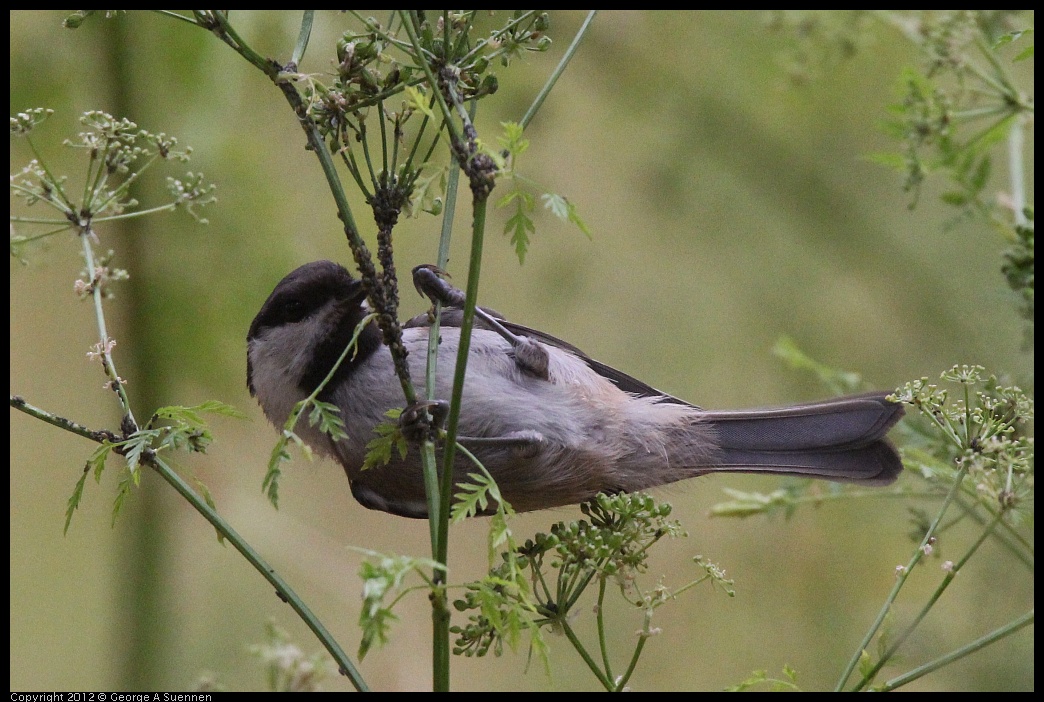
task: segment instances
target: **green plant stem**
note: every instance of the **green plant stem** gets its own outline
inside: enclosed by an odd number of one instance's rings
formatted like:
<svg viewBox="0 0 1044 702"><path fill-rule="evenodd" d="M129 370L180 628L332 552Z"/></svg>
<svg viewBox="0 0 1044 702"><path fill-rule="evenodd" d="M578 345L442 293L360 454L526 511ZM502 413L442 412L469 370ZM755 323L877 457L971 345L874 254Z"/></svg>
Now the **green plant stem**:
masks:
<svg viewBox="0 0 1044 702"><path fill-rule="evenodd" d="M420 146L423 135L430 120L428 115L424 114L419 128L418 128L414 142L407 157L404 168L406 172L412 171L414 158ZM451 174L454 169L452 163L450 169ZM429 101L429 109L434 103ZM427 163L426 159L421 163ZM437 133L435 140L437 142Z"/></svg>
<svg viewBox="0 0 1044 702"><path fill-rule="evenodd" d="M997 514L966 553L953 567L947 574L918 614L906 627L880 658L870 671L868 671L852 690L857 691L864 689L874 678L879 671L894 655L909 636L926 616L951 583L961 569L978 549L993 532L1002 519L1003 512Z"/></svg>
<svg viewBox="0 0 1044 702"><path fill-rule="evenodd" d="M563 632L578 653L598 680L606 690L611 692L616 690L611 680L607 678L604 672L600 670L594 660L587 651L568 623L564 618L558 618L554 624L560 626Z"/></svg>
<svg viewBox="0 0 1044 702"><path fill-rule="evenodd" d="M362 179L360 171L353 152L347 148L341 148L338 152L348 171L355 181L360 191L368 202L372 194L368 189L365 183ZM342 142L344 140L342 135Z"/></svg>
<svg viewBox="0 0 1044 702"><path fill-rule="evenodd" d="M980 32L975 38L975 43L996 74L992 75L981 69L971 61L967 62L968 69L985 83L995 89L999 94L999 98L1004 102L1014 105L1020 105L1018 90L1015 87L1014 82L1006 67L999 59L992 47L987 44Z"/></svg>
<svg viewBox="0 0 1044 702"><path fill-rule="evenodd" d="M102 303L102 294L101 285L97 284L96 278L97 270L94 263L93 250L90 243L91 239L94 235L89 224L81 229L80 238L83 245L85 259L87 264L87 270L91 286L91 293L100 341L99 349L106 374L110 381L110 388L116 392L119 399L130 434L138 429L138 425L133 415L123 382L116 370L109 348L110 340L107 333L105 318Z"/></svg>
<svg viewBox="0 0 1044 702"><path fill-rule="evenodd" d="M1032 572L1035 566L1033 555L1033 547L1022 534L1021 534L1007 521L1001 520L1000 525L1001 529L1007 536L1002 535L1000 531L993 531L994 539L999 543ZM974 506L969 504L958 497L956 501L967 516L981 526L985 525L986 521L984 517L976 512ZM984 505L982 506L987 512L996 518L998 513L992 512ZM970 495L973 499L978 496Z"/></svg>
<svg viewBox="0 0 1044 702"><path fill-rule="evenodd" d="M74 228L72 224L67 223L67 224L56 229L32 235L24 236L21 235L13 237L10 241L11 244L22 244L42 239L68 231L70 228Z"/></svg>
<svg viewBox="0 0 1044 702"><path fill-rule="evenodd" d="M453 484L453 464L463 385L477 296L485 221L487 197L476 197L473 204L472 243L466 298L460 332L460 339L443 456L438 518L434 560L443 565L448 564L448 526ZM436 572L433 578L435 585L432 592L433 644L433 689L437 691L449 691L450 617L444 573ZM453 144L461 143L459 134L452 122L452 115L439 87L439 83L421 49L415 28L419 22L416 11L400 11L400 17L415 52L415 60L424 73L443 112L444 122Z"/></svg>
<svg viewBox="0 0 1044 702"><path fill-rule="evenodd" d="M170 485L190 503L205 519L211 523L221 536L234 546L259 573L275 587L279 597L293 608L315 634L338 664L342 673L346 675L358 691L368 691L366 683L345 653L321 623L293 590L257 552L215 511L154 451L148 449L142 453L142 463L150 466ZM16 396L12 396L10 403L12 407L60 428L99 443L119 439L112 432L93 430L33 406Z"/></svg>
<svg viewBox="0 0 1044 702"><path fill-rule="evenodd" d="M850 499L892 499L896 498L909 499L915 498L932 499L943 498L944 492L932 490L915 490L898 487L890 490L857 490L814 494L784 495L776 500L777 492L767 494L754 492L745 493L733 500L716 504L711 507L709 516L719 518L737 518L742 519L756 515L771 514L773 508L789 508L805 504L818 505L838 500L843 501Z"/></svg>
<svg viewBox="0 0 1044 702"><path fill-rule="evenodd" d="M349 658L319 620L293 590L257 552L219 515L206 504L176 472L157 456L153 456L149 463L159 474L217 529L219 533L233 545L277 591L279 597L290 605L317 637L338 664L340 672L348 677L358 691L368 691L368 687L362 677Z"/></svg>
<svg viewBox="0 0 1044 702"><path fill-rule="evenodd" d="M518 25L530 19L537 12L534 10L530 10L515 18L510 21L502 28L492 33L490 37L480 40L476 44L465 56L460 59L461 65L466 65L492 41L498 41L505 34L511 31Z"/></svg>
<svg viewBox="0 0 1044 702"><path fill-rule="evenodd" d="M196 19L184 16L172 11L166 10L151 10L158 14L188 23L194 26L200 26L199 22Z"/></svg>
<svg viewBox="0 0 1044 702"><path fill-rule="evenodd" d="M615 687L615 691L622 691L626 685L633 673L646 643L649 637L648 628L652 610L650 608L646 613L645 629L639 635L639 640L635 647L633 654L627 669L618 681L614 681Z"/></svg>
<svg viewBox="0 0 1044 702"><path fill-rule="evenodd" d="M609 658L605 634L604 611L604 600L606 588L606 578L604 575L599 578L599 589L597 603L597 612L596 619L599 643L599 647L601 652L605 673L610 681L614 679L612 668Z"/></svg>
<svg viewBox="0 0 1044 702"><path fill-rule="evenodd" d="M58 196L57 204L53 198L48 198L41 200L67 214L76 212L71 200L66 195L62 186L63 179L55 177L48 166L47 162L41 155L37 149L34 142L30 137L26 137L26 142L30 149L36 161L44 171L47 182L53 184L54 190ZM18 187L16 183L11 187Z"/></svg>
<svg viewBox="0 0 1044 702"><path fill-rule="evenodd" d="M167 204L133 212L92 218L92 224L137 218L159 212L172 211L176 209L178 205L177 203L169 203Z"/></svg>
<svg viewBox="0 0 1044 702"><path fill-rule="evenodd" d="M924 549L937 530L949 506L954 500L967 473L967 462L963 462L953 484L948 493L933 522L909 561L902 571L898 574L894 585L874 622L855 651L835 687L835 692L841 692L857 665L863 652L869 646L870 642L879 630L899 593L913 569L924 555Z"/></svg>
<svg viewBox="0 0 1044 702"><path fill-rule="evenodd" d="M567 66L572 59L580 43L589 29L598 11L592 9L587 16L561 60L519 123L524 130L535 115Z"/></svg>
<svg viewBox="0 0 1044 702"><path fill-rule="evenodd" d="M439 551L438 540L441 504L440 500L441 494L434 453L434 443L424 442L421 450L430 457L424 463L425 490L429 511L429 521L432 555L435 559ZM459 163L450 150L450 168L447 182L446 197L436 263L439 269L445 270L448 264L450 246L460 172ZM435 399L441 312L442 306L440 302L434 304L434 316L428 335L426 374L426 397L430 401Z"/></svg>
<svg viewBox="0 0 1044 702"><path fill-rule="evenodd" d="M596 574L610 559L606 558L601 560L596 568L588 570L587 574L583 576L583 581L578 584L577 580L581 577L579 573L573 575L573 580L566 589L567 596L564 606L560 600L560 605L564 610L569 611L574 607L582 594Z"/></svg>
<svg viewBox="0 0 1044 702"><path fill-rule="evenodd" d="M434 560L443 566L443 570L433 572L432 605L433 633L433 690L448 691L451 647L449 629L451 617L445 585L446 580L445 569L448 563L448 531L452 491L453 457L456 446L456 426L459 416L464 370L461 363L466 364L477 294L485 219L486 199L474 202L472 249L466 300L460 332L460 343L443 460L443 474L439 482L434 457L434 446L426 442L422 454L427 498ZM443 270L448 262L460 166L451 149L451 162L446 205L436 265ZM436 304L434 321L429 331L426 380L426 392L429 399L435 396L441 305ZM415 47L421 55L410 18L401 17ZM444 105L436 82L432 82L433 96ZM435 79L427 64L422 62L430 81ZM446 127L453 133L452 126L447 120Z"/></svg>
<svg viewBox="0 0 1044 702"><path fill-rule="evenodd" d="M476 198L473 203L472 242L465 302L459 335L459 343L446 434L442 465L440 504L447 507L440 512L439 518L436 561L448 565L448 549L449 505L452 499L453 485L453 469L461 402L478 291L487 202L487 198ZM450 615L445 589L433 591L434 644L436 663L446 666L444 670L435 669L436 691L449 689L449 631Z"/></svg>
<svg viewBox="0 0 1044 702"><path fill-rule="evenodd" d="M360 132L363 154L363 158L367 166L371 183L374 187L375 192L380 189L381 185L378 180L376 173L373 167L372 158L369 152L368 136L365 123L360 124ZM383 126L383 118L380 121Z"/></svg>
<svg viewBox="0 0 1044 702"><path fill-rule="evenodd" d="M452 120L452 114L449 107L441 93L439 79L435 75L429 63L422 58L424 54L415 30L415 24L419 25L419 19L415 10L410 10L408 16L404 15L407 11L399 10L400 18L414 48L416 64L424 73L428 83L432 87L433 95L437 96L437 101L443 114L444 122L450 136L451 143L461 143L461 137Z"/></svg>
<svg viewBox="0 0 1044 702"><path fill-rule="evenodd" d="M377 105L378 121L381 133L382 159L382 172L386 181L385 184L390 184L393 174L389 161L388 152L387 125L386 113L383 100L379 100Z"/></svg>
<svg viewBox="0 0 1044 702"><path fill-rule="evenodd" d="M275 81L280 68L256 52L245 42L241 39L228 20L227 11L213 10L210 11L194 11L202 26L208 26L207 20L213 20L214 27L213 31L224 41L248 61ZM206 13L201 17L200 13Z"/></svg>
<svg viewBox="0 0 1044 702"><path fill-rule="evenodd" d="M890 691L932 672L998 641L1016 632L1034 621L1034 610L1032 609L1022 616L1006 625L954 651L895 678L886 683L881 691Z"/></svg>
<svg viewBox="0 0 1044 702"><path fill-rule="evenodd" d="M52 425L91 440L100 443L107 441L114 443L121 439L115 434L105 430L92 430L71 420L53 414L30 404L21 397L16 395L10 395L10 406L18 410Z"/></svg>

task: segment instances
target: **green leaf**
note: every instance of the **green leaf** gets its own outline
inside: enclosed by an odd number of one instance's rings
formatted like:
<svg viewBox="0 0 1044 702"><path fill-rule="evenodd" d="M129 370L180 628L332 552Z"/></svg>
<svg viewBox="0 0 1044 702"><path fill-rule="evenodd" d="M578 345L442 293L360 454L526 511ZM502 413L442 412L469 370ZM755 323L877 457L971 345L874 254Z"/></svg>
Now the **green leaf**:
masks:
<svg viewBox="0 0 1044 702"><path fill-rule="evenodd" d="M82 474L77 482L73 492L69 498L67 504L66 518L63 531L63 535L67 534L74 511L78 508L80 502L87 477L90 471L91 463L88 461Z"/></svg>
<svg viewBox="0 0 1044 702"><path fill-rule="evenodd" d="M750 676L736 685L725 688L726 692L741 692L746 691L755 686L764 682L767 678L767 670L754 670Z"/></svg>
<svg viewBox="0 0 1044 702"><path fill-rule="evenodd" d="M153 440L160 437L160 430L144 429L138 431L122 444L127 449L124 455L132 474L136 474L138 470L143 453L151 446Z"/></svg>
<svg viewBox="0 0 1044 702"><path fill-rule="evenodd" d="M204 453L213 440L213 436L202 417L201 413L209 413L245 419L246 415L232 406L216 400L210 400L195 406L166 406L157 409L149 420L144 431L151 432L155 450L166 448L179 449L185 448L191 451ZM166 420L172 423L170 427L157 427L159 420Z"/></svg>
<svg viewBox="0 0 1044 702"><path fill-rule="evenodd" d="M371 558L360 564L359 575L363 581L363 604L360 612L359 625L363 631L358 652L360 661L374 645L382 646L387 642L390 624L399 618L391 610L398 599L385 606L385 599L391 593L400 591L406 577L413 571L422 575L421 568L430 568L434 570L446 570L443 565L429 559L386 555L362 549L357 549Z"/></svg>
<svg viewBox="0 0 1044 702"><path fill-rule="evenodd" d="M529 141L523 137L523 127L519 124L515 122L501 122L504 131L503 135L499 136L497 140L504 150L508 151L511 157L517 157L522 155L529 147Z"/></svg>
<svg viewBox="0 0 1044 702"><path fill-rule="evenodd" d="M69 29L78 29L86 19L97 12L99 10L79 10L68 16L62 21L62 26Z"/></svg>
<svg viewBox="0 0 1044 702"><path fill-rule="evenodd" d="M282 472L282 464L290 461L291 457L287 449L291 437L295 435L291 432L284 430L282 435L272 450L263 482L262 488L274 508L278 509L278 482Z"/></svg>
<svg viewBox="0 0 1044 702"><path fill-rule="evenodd" d="M247 418L247 415L230 404L215 400L208 400L198 405L189 407L181 407L175 406L162 408L156 412L158 413L164 410L172 410L183 409L192 412L202 412L227 416L243 419Z"/></svg>
<svg viewBox="0 0 1044 702"><path fill-rule="evenodd" d="M568 204L565 198L559 195L552 193L546 193L541 197L544 201L544 207L550 211L557 217L563 221L567 220L569 212Z"/></svg>
<svg viewBox="0 0 1044 702"><path fill-rule="evenodd" d="M1022 36L1027 35L1027 36L1033 33L1033 28L1022 30L1017 30L1003 34L993 43L993 48L999 48L1004 45L1019 40Z"/></svg>
<svg viewBox="0 0 1044 702"><path fill-rule="evenodd" d="M524 259L529 245L529 234L535 232L535 226L531 218L526 214L524 204L525 196L517 200L518 204L515 214L505 223L504 234L511 233L511 242L519 259L520 263L524 263Z"/></svg>
<svg viewBox="0 0 1044 702"><path fill-rule="evenodd" d="M112 526L115 526L117 517L130 493L131 487L134 482L133 473L128 473L119 481L117 494L113 504L112 517Z"/></svg>
<svg viewBox="0 0 1044 702"><path fill-rule="evenodd" d="M468 477L474 482L456 484L464 491L455 494L456 501L451 508L451 519L454 523L462 521L469 517L477 515L485 511L488 506L491 495L495 493L499 494L495 483L481 473L469 473Z"/></svg>
<svg viewBox="0 0 1044 702"><path fill-rule="evenodd" d="M105 461L115 447L115 445L106 441L101 444L92 454L88 459L87 464L94 472L96 482L100 483L101 478L101 474L105 466Z"/></svg>
<svg viewBox="0 0 1044 702"><path fill-rule="evenodd" d="M869 678L874 668L874 663L872 658L868 652L864 649L860 654L858 668L859 674L865 678Z"/></svg>
<svg viewBox="0 0 1044 702"><path fill-rule="evenodd" d="M340 409L335 404L312 400L313 407L309 415L309 422L311 426L318 426L319 430L328 435L335 441L348 438L343 421L340 417Z"/></svg>
<svg viewBox="0 0 1044 702"><path fill-rule="evenodd" d="M496 202L496 206L498 209L506 206L519 197L523 195L523 191L516 189L510 191L503 196Z"/></svg>
<svg viewBox="0 0 1044 702"><path fill-rule="evenodd" d="M402 408L393 408L384 414L390 421L379 424L374 429L374 433L378 434L377 438L371 440L367 445L367 452L361 470L367 470L375 467L387 465L391 461L393 449L397 451L401 459L405 459L408 449L408 444L397 421L402 412Z"/></svg>
<svg viewBox="0 0 1044 702"><path fill-rule="evenodd" d="M408 105L409 105L429 118L433 123L438 123L439 121L435 114L429 106L429 102L424 93L418 86L406 86L405 93Z"/></svg>

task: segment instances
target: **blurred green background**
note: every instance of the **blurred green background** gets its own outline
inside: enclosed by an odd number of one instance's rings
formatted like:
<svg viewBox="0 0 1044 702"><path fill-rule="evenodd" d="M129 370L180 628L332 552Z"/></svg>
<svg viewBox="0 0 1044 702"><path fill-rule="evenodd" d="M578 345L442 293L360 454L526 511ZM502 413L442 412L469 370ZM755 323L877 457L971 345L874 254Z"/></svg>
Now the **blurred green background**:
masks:
<svg viewBox="0 0 1044 702"><path fill-rule="evenodd" d="M787 81L788 36L770 33L759 13L604 12L530 128L521 172L577 204L594 240L543 214L524 266L519 267L496 212L488 230L480 301L517 321L540 327L667 392L707 407L738 408L812 399L826 394L814 379L786 368L770 349L785 334L823 363L860 372L872 386L885 389L968 362L1007 372L1024 387L1032 383L1032 354L1023 349L1023 329L999 272L1002 239L978 222L949 225L955 213L937 204L941 184L930 184L919 208L910 212L897 175L865 160L866 153L898 149L876 128L896 94L899 71L918 60L911 45L885 32L873 32L853 58L817 65L803 86ZM108 309L117 362L140 417L161 405L220 399L248 412L252 421L215 420L216 442L206 456L183 459L181 468L207 483L223 515L287 578L351 653L358 643L359 557L349 546L428 556L428 525L368 511L354 502L338 465L295 460L284 478L279 512L266 502L259 488L276 435L246 391L244 338L250 321L275 282L297 265L320 257L351 261L322 173L284 99L267 79L207 32L142 11L63 30L61 11L15 11L11 17L11 113L41 105L57 112L34 136L44 153L76 182L78 163L55 143L77 131L80 112L99 108L173 135L196 150L191 165L220 186L205 227L181 213L158 215L126 228L101 227L102 243L131 274ZM230 689L261 688L261 666L248 650L272 618L309 652L319 646L255 572L158 478L146 474L114 528L109 525L119 463L113 460L99 487L91 480L67 537L61 536L66 501L94 445L11 411L11 688L29 690L186 689L208 674ZM663 634L650 641L631 686L637 690L713 690L737 683L757 669L797 668L799 685L808 690L830 688L893 584L893 568L910 557L908 503L895 499L835 503L799 511L791 520L717 520L706 515L728 485L771 492L779 481L741 476L708 477L659 490L691 535L657 548L646 584L680 585L695 575L690 556L704 554L737 580L734 600L700 587L659 611ZM28 251L28 266L11 267L11 393L94 428L119 426L118 409L84 354L97 339L92 312L71 291L83 259L68 234ZM983 635L1032 606L1032 582L1006 554L988 544L904 648L904 670ZM424 595L402 602L389 646L368 656L360 668L374 690L430 690L430 615ZM554 678L520 654L453 662L454 689L598 689L565 640L552 636ZM583 12L552 12L553 49L497 70L502 90L479 107L478 131L492 142L501 121L520 119L583 20ZM1033 627L912 685L923 690L1032 690ZM296 36L300 12L236 13L232 21L259 52L287 61ZM473 580L485 570L486 523L476 520L452 529L451 581ZM435 258L439 222L424 216L401 223L395 248L400 272ZM321 12L302 71L328 72L346 16ZM942 575L936 558L914 574L897 609L900 623L914 614ZM629 652L641 615L617 606L611 646ZM464 284L469 216L460 209L450 271ZM580 511L561 509L517 518L514 533L523 537ZM182 171L154 171L145 181L145 196ZM12 173L29 159L24 142L12 141ZM404 294L404 317L424 309L421 298ZM375 229L356 199L356 218L370 240ZM586 611L575 625L590 637L594 621ZM943 559L963 552L942 542ZM348 688L334 675L325 688Z"/></svg>

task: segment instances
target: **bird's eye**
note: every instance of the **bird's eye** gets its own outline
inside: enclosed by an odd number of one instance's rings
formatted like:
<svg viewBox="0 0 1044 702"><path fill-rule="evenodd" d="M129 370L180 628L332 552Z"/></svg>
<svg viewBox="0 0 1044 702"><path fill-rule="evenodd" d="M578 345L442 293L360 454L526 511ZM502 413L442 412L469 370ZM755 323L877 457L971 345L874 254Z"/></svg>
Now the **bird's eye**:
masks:
<svg viewBox="0 0 1044 702"><path fill-rule="evenodd" d="M306 317L308 313L308 309L302 300L295 298L290 298L284 304L282 309L285 322L290 323L300 321Z"/></svg>

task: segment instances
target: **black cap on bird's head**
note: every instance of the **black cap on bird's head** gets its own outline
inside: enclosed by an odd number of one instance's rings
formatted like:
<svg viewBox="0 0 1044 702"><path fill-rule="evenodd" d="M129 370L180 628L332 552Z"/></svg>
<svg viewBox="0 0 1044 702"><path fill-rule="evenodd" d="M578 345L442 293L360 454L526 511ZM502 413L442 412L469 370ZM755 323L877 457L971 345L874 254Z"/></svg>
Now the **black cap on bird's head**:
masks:
<svg viewBox="0 0 1044 702"><path fill-rule="evenodd" d="M307 330L310 334L319 335L311 349L311 357L306 359L300 383L303 387L309 385L308 393L318 385L348 344L358 324L366 315L365 302L367 292L361 280L354 278L344 266L328 260L321 260L304 264L287 275L277 284L250 325L247 338L248 346L271 330L300 324L320 314L325 315L318 326ZM361 360L360 353L369 354L380 344L375 327L372 332L361 336L356 357ZM253 363L248 352L247 383L252 395L256 395L253 379ZM346 368L351 365L347 362L341 365ZM302 324L301 333L307 332Z"/></svg>
<svg viewBox="0 0 1044 702"><path fill-rule="evenodd" d="M302 265L287 275L276 285L250 326L247 341L255 338L263 329L300 321L324 306L331 298L361 304L366 292L361 280L355 279L345 267L331 261L321 260Z"/></svg>

